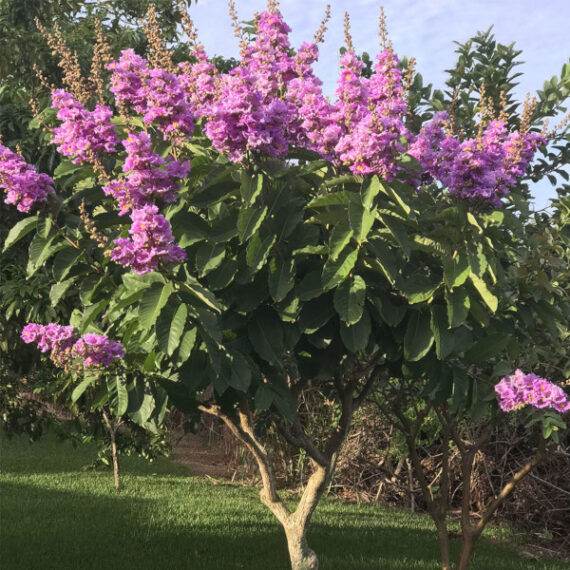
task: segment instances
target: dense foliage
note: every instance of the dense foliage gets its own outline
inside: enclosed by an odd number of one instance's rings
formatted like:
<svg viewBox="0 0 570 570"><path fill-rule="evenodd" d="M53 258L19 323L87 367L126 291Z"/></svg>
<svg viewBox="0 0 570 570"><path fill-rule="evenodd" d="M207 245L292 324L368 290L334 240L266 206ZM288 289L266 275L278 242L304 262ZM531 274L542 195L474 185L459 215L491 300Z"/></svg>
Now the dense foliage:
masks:
<svg viewBox="0 0 570 570"><path fill-rule="evenodd" d="M546 153L546 132L539 132L543 120L554 108L527 103L520 117L508 98L508 84L496 101L482 78L473 107L462 83L447 105L442 93L432 99L386 42L368 74L351 44L349 29L334 102L326 98L312 67L318 56L318 43L306 42L296 51L288 43L289 28L273 3L257 17L251 41L243 36L241 59L232 70L218 70L196 42L187 62L176 65L152 17L148 22L149 54L146 59L129 48L114 62L102 36L97 39L91 81L83 80L79 63L66 58L66 47L61 48L64 88L52 91L52 103L33 122L51 132L62 160L50 178L7 147L0 147L0 185L7 190L6 202L29 214L10 229L4 249L31 235L26 272L29 279L45 271L53 283L42 291L54 307L70 307L55 323L31 323L23 330L23 340L35 344L68 373L64 389L71 403L87 402L89 409L127 418L156 433L169 404L190 415L201 411L220 417L255 456L263 479L262 499L285 528L293 568L317 568L317 559L305 540L306 526L334 471L337 454L355 413L373 390L382 390L412 453L419 427L429 410L436 409L447 434L461 447L464 417L489 418L498 412L494 386L518 364L531 380L533 398L525 390L530 422L541 424L540 445L563 429L569 399L562 387L528 374L544 365L530 347L565 342L569 311L566 289L559 304L549 289L528 289L520 275L520 260L532 255L531 239L536 226L528 214L528 193L520 186L539 147ZM262 433L269 424L312 459L313 471L295 511L281 502ZM300 396L310 385L338 404L338 413L328 421L323 445L316 443L299 413ZM417 412L419 424L402 413L402 405ZM511 376L498 386L503 399L513 380ZM467 565L471 548L465 548L460 567ZM552 400L536 399L543 387ZM464 81L477 82L478 69Z"/></svg>

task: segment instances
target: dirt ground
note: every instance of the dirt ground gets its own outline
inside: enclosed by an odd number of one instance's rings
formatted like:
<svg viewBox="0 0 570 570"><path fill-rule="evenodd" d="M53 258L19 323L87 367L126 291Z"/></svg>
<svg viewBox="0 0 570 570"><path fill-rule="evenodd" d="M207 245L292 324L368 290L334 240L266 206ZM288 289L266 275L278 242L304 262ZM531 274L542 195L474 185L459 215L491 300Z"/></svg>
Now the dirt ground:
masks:
<svg viewBox="0 0 570 570"><path fill-rule="evenodd" d="M209 443L207 434L201 433L196 434L185 434L175 445L170 460L187 466L191 474L197 476L208 476L214 478L232 478L233 471L230 467L224 454L222 449L217 448Z"/></svg>

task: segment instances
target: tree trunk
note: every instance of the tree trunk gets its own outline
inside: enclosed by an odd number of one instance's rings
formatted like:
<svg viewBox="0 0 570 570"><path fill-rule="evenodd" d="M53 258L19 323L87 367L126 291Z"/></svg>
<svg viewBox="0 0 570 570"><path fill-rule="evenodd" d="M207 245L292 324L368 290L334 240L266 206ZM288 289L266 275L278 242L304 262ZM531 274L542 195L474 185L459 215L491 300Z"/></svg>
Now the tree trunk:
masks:
<svg viewBox="0 0 570 570"><path fill-rule="evenodd" d="M112 453L113 469L115 487L117 491L120 490L120 482L119 465L118 458L116 441L115 436L115 431L113 428L110 433Z"/></svg>
<svg viewBox="0 0 570 570"><path fill-rule="evenodd" d="M307 526L306 522L292 521L284 526L292 570L317 570L319 566L317 557L315 553L309 546L306 539L306 534Z"/></svg>
<svg viewBox="0 0 570 570"><path fill-rule="evenodd" d="M451 563L449 543L449 536L445 522L442 524L436 524L437 530L437 535L440 551L441 562L441 566L442 570L451 570Z"/></svg>
<svg viewBox="0 0 570 570"><path fill-rule="evenodd" d="M113 471L115 487L117 491L120 490L120 477L118 455L117 451L116 436L117 431L120 424L120 419L115 422L112 422L107 413L103 408L102 413L104 421L109 433L112 453Z"/></svg>
<svg viewBox="0 0 570 570"><path fill-rule="evenodd" d="M470 533L464 533L462 539L462 544L459 561L458 560L457 570L465 570L468 568L471 556L474 546L477 537Z"/></svg>

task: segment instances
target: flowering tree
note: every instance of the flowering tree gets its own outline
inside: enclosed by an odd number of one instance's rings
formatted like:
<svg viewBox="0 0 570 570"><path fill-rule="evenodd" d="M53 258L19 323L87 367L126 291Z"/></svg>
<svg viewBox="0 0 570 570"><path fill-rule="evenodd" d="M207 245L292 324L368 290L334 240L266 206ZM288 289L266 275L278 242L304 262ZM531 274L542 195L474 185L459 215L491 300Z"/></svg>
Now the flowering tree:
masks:
<svg viewBox="0 0 570 570"><path fill-rule="evenodd" d="M505 347L504 336L518 307L510 292L522 221L515 213L523 197L514 190L545 137L529 128L529 120L513 125L483 96L476 130L460 134L449 112L407 115L413 71L402 66L386 39L369 78L355 52L346 18L346 43L334 102L325 97L313 69L327 20L312 41L293 51L288 41L289 28L272 2L256 19L252 40L236 25L242 50L239 64L227 73L218 72L197 42L191 20L183 18L193 45L192 59L175 67L156 27L149 25L150 55L147 61L130 49L98 70L92 91L73 65L64 76L64 90L53 91L52 104L36 121L53 130L53 142L64 159L52 179L41 174L6 147L1 151L0 180L10 203L29 215L11 229L4 248L35 231L29 248L28 274L49 264L55 282L48 293L54 306L64 300L75 307L68 324L29 324L22 334L76 377L72 399L92 391L101 395L93 404L148 426L161 419L168 401L183 412L211 414L220 418L255 457L262 479L261 499L284 527L293 569L318 568L318 560L305 539L309 521L333 474L336 458L355 412L377 384L413 377L431 393L461 385L466 400L465 370ZM288 443L308 453L314 469L294 511L281 500L276 486L272 458L263 442L263 427L271 423ZM300 395L312 385L339 404L339 416L331 419L325 443L319 447L299 412ZM482 387L472 403L487 399Z"/></svg>

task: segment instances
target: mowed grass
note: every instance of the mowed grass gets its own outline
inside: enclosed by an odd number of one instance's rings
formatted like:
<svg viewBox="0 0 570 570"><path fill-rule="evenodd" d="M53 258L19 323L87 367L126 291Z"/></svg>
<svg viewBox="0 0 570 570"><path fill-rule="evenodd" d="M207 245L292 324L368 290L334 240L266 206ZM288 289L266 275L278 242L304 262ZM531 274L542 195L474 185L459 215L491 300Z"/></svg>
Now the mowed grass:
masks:
<svg viewBox="0 0 570 570"><path fill-rule="evenodd" d="M1 440L0 568L4 570L51 569L191 569L195 570L232 569L286 570L288 565L285 541L278 524L259 502L257 490L188 476L185 468L165 460L152 464L133 458L122 459L123 490L118 493L114 489L111 473L81 469L93 460L95 450L88 446L74 448L68 443L59 443L50 437L31 445L23 439ZM309 543L319 553L323 570L405 570L438 568L438 550L430 521L426 516L373 506L348 504L331 499L320 502L309 533ZM472 568L482 570L551 570L568 568L560 562L523 560L512 550L485 539L480 543ZM460 544L454 539L455 552Z"/></svg>

